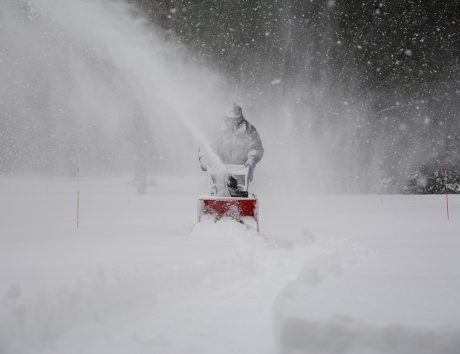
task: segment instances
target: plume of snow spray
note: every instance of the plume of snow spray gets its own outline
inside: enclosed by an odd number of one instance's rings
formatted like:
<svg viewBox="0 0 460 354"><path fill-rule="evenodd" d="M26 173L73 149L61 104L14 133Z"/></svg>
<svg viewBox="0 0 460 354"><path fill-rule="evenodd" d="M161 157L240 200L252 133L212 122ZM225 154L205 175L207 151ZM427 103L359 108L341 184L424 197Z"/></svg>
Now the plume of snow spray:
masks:
<svg viewBox="0 0 460 354"><path fill-rule="evenodd" d="M76 170L76 166L126 170L130 170L141 154L151 163L156 162L156 167L189 170L197 167L196 156L197 139L201 144L209 146L205 132L224 106L223 81L218 75L201 66L193 64L184 49L165 42L157 35L158 31L130 6L123 2L77 0L73 1L45 0L28 1L4 0L0 8L1 33L0 74L5 78L0 85L2 124L9 134L1 143L5 152L0 165L5 172L23 170L55 172L65 166L64 171Z"/></svg>

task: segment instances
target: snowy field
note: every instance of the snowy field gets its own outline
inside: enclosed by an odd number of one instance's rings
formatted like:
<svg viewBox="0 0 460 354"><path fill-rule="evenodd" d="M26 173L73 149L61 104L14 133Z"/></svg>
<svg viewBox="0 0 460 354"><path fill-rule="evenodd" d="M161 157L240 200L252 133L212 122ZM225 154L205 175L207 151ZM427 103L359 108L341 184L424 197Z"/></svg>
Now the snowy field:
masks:
<svg viewBox="0 0 460 354"><path fill-rule="evenodd" d="M199 182L158 177L145 196L136 194L134 183L128 178L82 178L80 182L80 226L76 228L76 180L64 178L0 177L0 353L163 353L167 354L204 353L316 353L460 353L460 197L450 196L450 221L446 218L444 196L294 196L260 193L261 235L230 219L215 223L208 219L196 226L196 199L205 187Z"/></svg>

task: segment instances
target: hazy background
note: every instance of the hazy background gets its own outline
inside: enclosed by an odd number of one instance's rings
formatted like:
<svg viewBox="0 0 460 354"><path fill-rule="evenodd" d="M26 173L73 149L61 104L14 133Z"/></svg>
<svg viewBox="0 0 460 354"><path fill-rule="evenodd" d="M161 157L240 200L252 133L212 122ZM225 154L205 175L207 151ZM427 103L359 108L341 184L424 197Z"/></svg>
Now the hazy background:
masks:
<svg viewBox="0 0 460 354"><path fill-rule="evenodd" d="M79 166L82 174L133 174L137 173L187 175L200 173L196 157L197 146L210 135L231 103L240 102L247 119L256 125L266 149L266 155L256 170L256 178L261 187L292 191L361 192L399 191L411 169L427 162L454 166L459 164L460 130L459 116L460 71L459 4L455 1L346 1L322 0L180 1L146 0L114 1L3 0L0 6L0 174L37 174L74 176Z"/></svg>

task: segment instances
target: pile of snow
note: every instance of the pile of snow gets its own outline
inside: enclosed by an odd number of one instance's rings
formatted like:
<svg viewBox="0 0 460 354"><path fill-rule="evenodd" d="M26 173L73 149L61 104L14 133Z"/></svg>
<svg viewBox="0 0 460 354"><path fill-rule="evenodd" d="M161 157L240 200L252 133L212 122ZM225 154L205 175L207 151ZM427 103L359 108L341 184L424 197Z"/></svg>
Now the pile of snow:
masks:
<svg viewBox="0 0 460 354"><path fill-rule="evenodd" d="M325 249L317 257L306 261L296 280L288 283L280 293L274 305L274 320L279 350L284 353L457 353L460 349L460 308L457 303L460 293L460 257L459 220L447 220L442 213L442 199L438 196L392 196L383 198L381 205L364 203L366 197L349 197L336 203L332 209L331 219L340 222L341 216L347 219L342 234L355 231L348 237L371 249L353 248L339 247L338 252ZM352 211L340 216L334 213L342 213L341 205L346 199ZM450 201L458 213L460 200L455 196ZM325 224L318 226L324 229L332 228ZM361 203L349 203L354 199L359 199Z"/></svg>

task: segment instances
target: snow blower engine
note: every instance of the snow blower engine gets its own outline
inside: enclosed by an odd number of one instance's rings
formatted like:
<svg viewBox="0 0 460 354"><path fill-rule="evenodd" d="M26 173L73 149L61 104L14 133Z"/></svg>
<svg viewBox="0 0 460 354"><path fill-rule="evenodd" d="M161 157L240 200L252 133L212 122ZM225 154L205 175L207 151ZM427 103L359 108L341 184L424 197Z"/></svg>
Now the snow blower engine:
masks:
<svg viewBox="0 0 460 354"><path fill-rule="evenodd" d="M225 165L222 167L208 169L208 174L209 196L199 198L198 203L198 223L202 220L203 215L207 214L213 216L216 221L223 217L229 217L245 224L249 225L255 223L257 231L259 231L258 212L258 199L254 194L250 194L248 190L249 182L249 168L243 165Z"/></svg>

